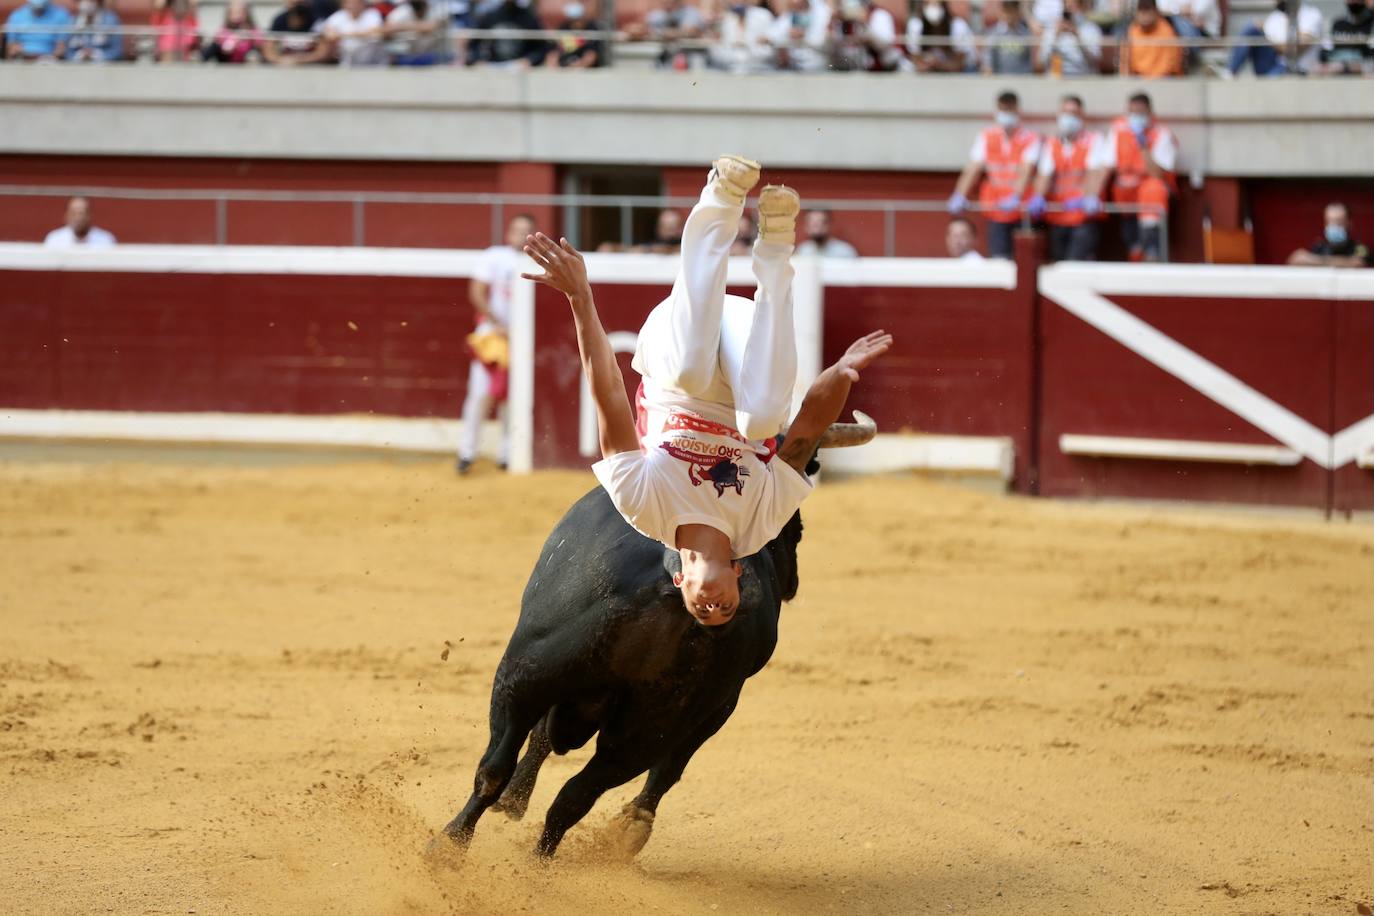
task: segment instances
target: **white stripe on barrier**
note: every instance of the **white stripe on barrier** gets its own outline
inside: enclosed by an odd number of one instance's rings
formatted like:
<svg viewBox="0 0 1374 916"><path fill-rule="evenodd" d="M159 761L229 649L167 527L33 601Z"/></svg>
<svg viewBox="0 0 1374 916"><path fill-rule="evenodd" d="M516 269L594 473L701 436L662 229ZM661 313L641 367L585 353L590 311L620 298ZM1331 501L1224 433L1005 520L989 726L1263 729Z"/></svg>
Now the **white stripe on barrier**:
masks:
<svg viewBox="0 0 1374 916"><path fill-rule="evenodd" d="M1156 460L1171 460L1287 466L1295 466L1301 463L1302 457L1298 452L1283 446L1260 444L1244 444L1202 441L1072 434L1062 434L1059 439L1060 450L1066 454L1096 457L1111 457Z"/></svg>
<svg viewBox="0 0 1374 916"><path fill-rule="evenodd" d="M394 276L461 278L473 276L483 254L479 251L353 247L269 246L184 246L120 245L104 249L50 249L34 244L0 243L0 270L56 270L96 272L180 273L289 275Z"/></svg>
<svg viewBox="0 0 1374 916"><path fill-rule="evenodd" d="M1177 297L1238 298L1251 297L1269 299L1374 300L1374 272L1304 267L1140 264L1136 265L1063 263L1040 268L1039 275L1042 290L1047 282L1062 290L1087 290L1106 295L1132 295Z"/></svg>
<svg viewBox="0 0 1374 916"><path fill-rule="evenodd" d="M161 413L116 411L25 410L0 407L0 439L59 439L232 444L270 446L322 446L348 448L366 448L456 454L462 422L454 419L382 417L367 415L330 415L326 416L220 413ZM499 421L487 421L481 431L481 452L496 455L501 433Z"/></svg>

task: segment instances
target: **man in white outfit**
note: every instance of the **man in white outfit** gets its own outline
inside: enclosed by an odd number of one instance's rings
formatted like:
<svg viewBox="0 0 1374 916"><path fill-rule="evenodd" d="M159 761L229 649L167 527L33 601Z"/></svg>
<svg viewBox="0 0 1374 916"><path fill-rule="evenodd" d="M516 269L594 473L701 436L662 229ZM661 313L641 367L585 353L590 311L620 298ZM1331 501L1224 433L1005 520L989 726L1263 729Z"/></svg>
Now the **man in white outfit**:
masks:
<svg viewBox="0 0 1374 916"><path fill-rule="evenodd" d="M505 244L491 247L484 251L476 272L469 285L469 298L478 324L469 339L474 349L462 414L462 427L457 469L460 474L467 474L476 457L482 424L490 413L493 401L500 401L498 412L502 421L500 465L503 470L508 462L509 439L503 392L493 390L493 380L499 378L506 368L502 359L492 359L492 353L499 357L509 350L503 345L507 338L511 295L524 239L535 230L533 218L522 213L508 222Z"/></svg>
<svg viewBox="0 0 1374 916"><path fill-rule="evenodd" d="M592 469L620 512L639 532L679 551L683 570L674 576L687 608L703 626L731 621L739 604L737 559L755 553L777 535L813 487L804 470L825 430L837 419L857 374L890 347L891 337L879 331L860 339L815 381L777 453L774 438L787 422L797 367L791 290L795 221L801 205L796 191L780 186L765 186L759 197L759 234L753 248L753 268L759 285L754 301L725 295L728 257L747 195L760 177L757 162L725 155L716 161L707 185L684 225L681 269L670 296L653 310L641 331L633 365L644 376L639 418L632 412L615 356L598 317L581 255L564 240L556 243L541 234L529 237L524 250L546 272L522 275L565 292L572 308L583 365L597 407L602 459Z"/></svg>
<svg viewBox="0 0 1374 916"><path fill-rule="evenodd" d="M114 246L116 242L115 237L109 232L93 225L89 201L83 197L72 197L67 206L65 225L48 233L45 238L44 247L62 249L70 248L105 248Z"/></svg>

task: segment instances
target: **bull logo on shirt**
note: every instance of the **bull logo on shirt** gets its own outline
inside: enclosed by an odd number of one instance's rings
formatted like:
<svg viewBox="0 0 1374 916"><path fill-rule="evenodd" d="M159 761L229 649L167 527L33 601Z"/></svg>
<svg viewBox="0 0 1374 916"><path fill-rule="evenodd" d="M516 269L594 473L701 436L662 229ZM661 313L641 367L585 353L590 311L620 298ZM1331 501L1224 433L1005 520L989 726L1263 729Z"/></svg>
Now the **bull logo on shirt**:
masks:
<svg viewBox="0 0 1374 916"><path fill-rule="evenodd" d="M677 441L661 443L661 447L669 454L687 464L688 478L694 487L709 483L715 488L718 497L722 497L726 489L733 489L737 494L742 495L746 479L750 473L748 469L739 465L731 458L740 456L740 450L726 448L714 449L727 454L702 454L697 451L682 447ZM694 447L701 444L693 442Z"/></svg>
<svg viewBox="0 0 1374 916"><path fill-rule="evenodd" d="M718 497L722 496L726 488L734 488L736 493L742 495L744 483L743 478L748 476L748 470L741 467L732 461L725 459L713 465L706 471L706 475L715 487Z"/></svg>

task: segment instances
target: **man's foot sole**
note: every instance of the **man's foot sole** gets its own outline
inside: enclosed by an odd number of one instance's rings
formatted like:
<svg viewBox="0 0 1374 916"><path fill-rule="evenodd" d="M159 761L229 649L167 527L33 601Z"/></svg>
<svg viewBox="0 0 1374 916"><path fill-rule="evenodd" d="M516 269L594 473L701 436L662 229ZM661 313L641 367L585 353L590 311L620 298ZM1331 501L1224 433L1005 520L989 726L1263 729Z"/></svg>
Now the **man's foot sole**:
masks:
<svg viewBox="0 0 1374 916"><path fill-rule="evenodd" d="M741 206L748 194L758 182L761 168L760 163L733 154L726 154L716 158L708 178L708 183L716 188L726 198Z"/></svg>
<svg viewBox="0 0 1374 916"><path fill-rule="evenodd" d="M792 245L795 241L795 224L801 208L799 194L793 189L784 185L768 185L761 190L758 204L759 222L759 240L765 242L779 242Z"/></svg>

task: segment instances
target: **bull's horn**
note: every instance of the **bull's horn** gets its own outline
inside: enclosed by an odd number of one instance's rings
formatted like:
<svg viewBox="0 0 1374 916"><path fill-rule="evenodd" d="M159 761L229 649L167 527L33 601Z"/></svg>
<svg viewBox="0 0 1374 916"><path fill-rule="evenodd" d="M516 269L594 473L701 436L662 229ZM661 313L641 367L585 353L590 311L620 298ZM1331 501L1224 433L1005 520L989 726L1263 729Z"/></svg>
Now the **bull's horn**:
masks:
<svg viewBox="0 0 1374 916"><path fill-rule="evenodd" d="M856 409L853 413L856 423L832 423L821 437L818 446L820 448L836 448L862 445L872 440L877 432L877 424L870 416Z"/></svg>

